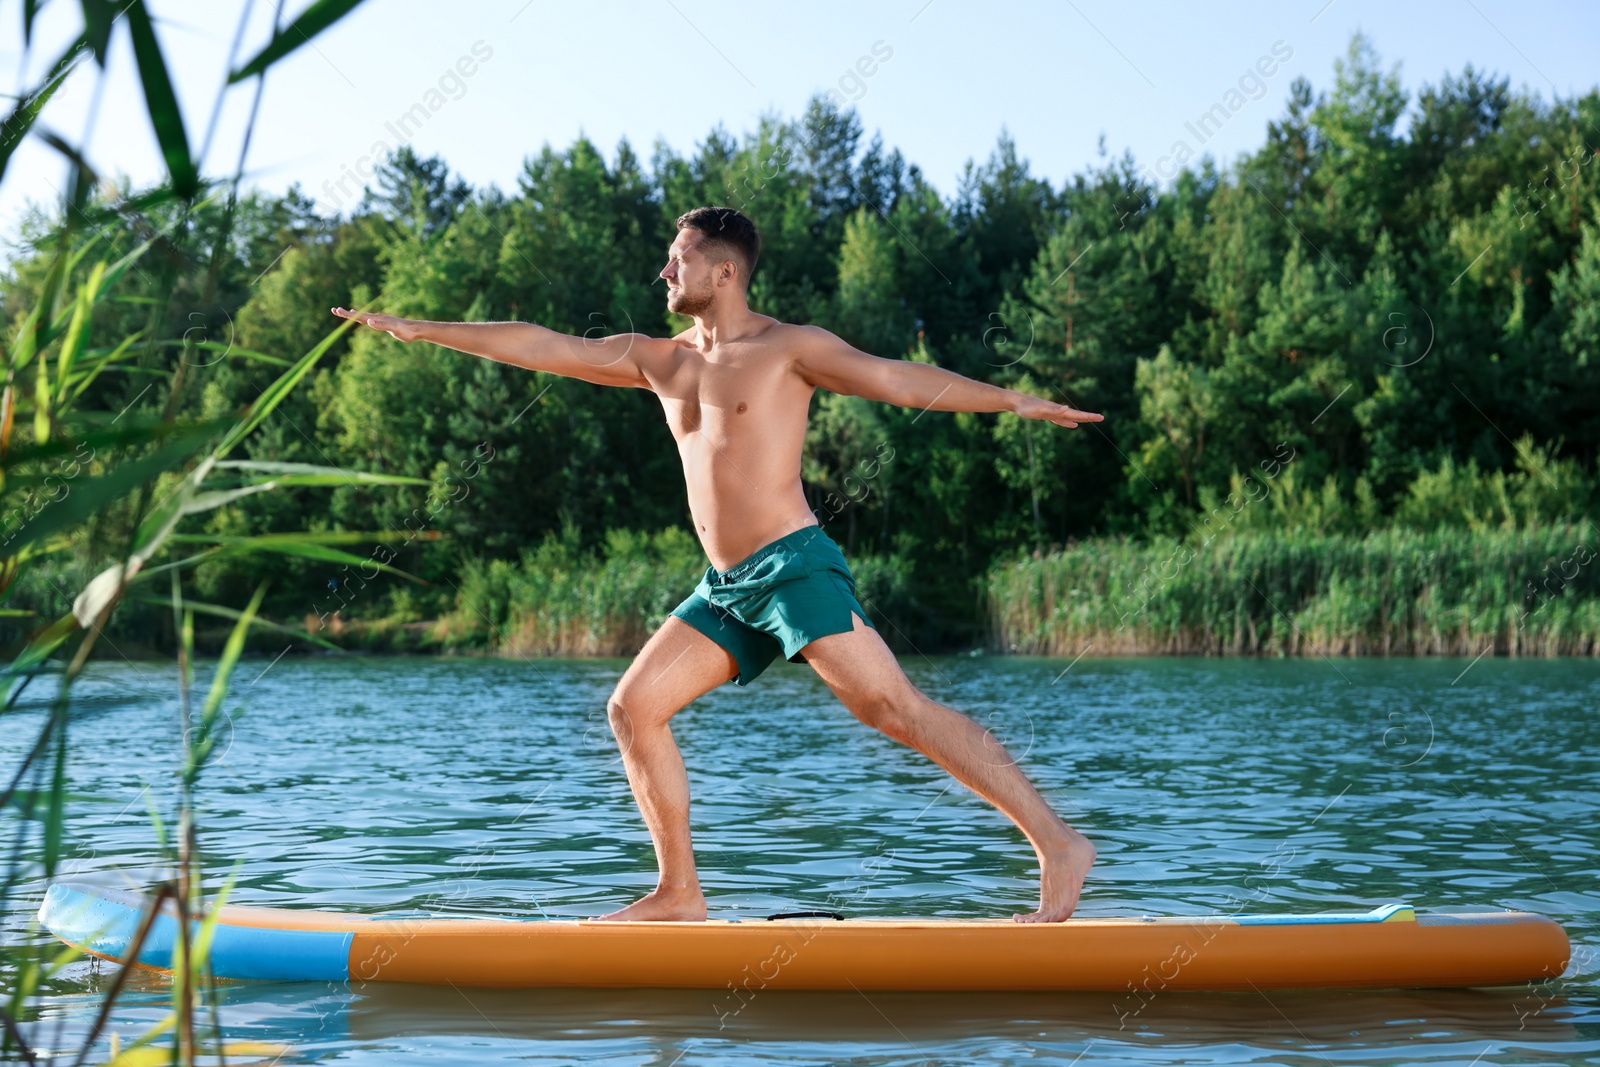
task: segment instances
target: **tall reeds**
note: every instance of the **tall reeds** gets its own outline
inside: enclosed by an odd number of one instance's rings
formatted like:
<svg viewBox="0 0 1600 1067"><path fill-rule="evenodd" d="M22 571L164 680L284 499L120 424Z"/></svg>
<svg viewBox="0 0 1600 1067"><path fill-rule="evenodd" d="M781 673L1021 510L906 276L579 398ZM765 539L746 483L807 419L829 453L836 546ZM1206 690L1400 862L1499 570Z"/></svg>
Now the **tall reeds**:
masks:
<svg viewBox="0 0 1600 1067"><path fill-rule="evenodd" d="M707 568L701 547L687 531L672 529L649 535L614 530L602 551L581 551L570 528L563 537L550 537L517 561L468 561L463 569L457 606L437 627L437 637L446 647L486 647L499 654L520 657L553 656L615 656L635 653L671 610L689 593Z"/></svg>
<svg viewBox="0 0 1600 1067"><path fill-rule="evenodd" d="M1013 558L994 567L986 580L986 605L994 642L1003 651L1060 656L1141 654L1436 655L1596 655L1600 647L1600 542L1592 524L1582 522L1516 530L1386 529L1361 536L1252 532L1199 544L1174 540L1099 539L1081 542L1051 554Z"/></svg>
<svg viewBox="0 0 1600 1067"><path fill-rule="evenodd" d="M227 242L244 155L230 180L208 180L190 142L151 15L143 0L81 0L82 31L2 121L0 179L21 141L33 135L68 161L70 176L60 224L43 246L50 264L31 306L16 311L0 343L0 514L5 517L0 553L0 602L30 568L51 555L78 554L93 574L62 617L32 626L21 651L4 671L8 715L30 684L47 675L59 683L33 741L0 778L0 811L15 805L21 818L7 838L0 901L8 906L20 883L36 887L57 875L72 814L67 803L74 687L117 606L158 578L171 599L179 645L183 746L173 769L181 788L170 839L157 819L151 847L167 857L172 876L152 889L134 955L159 908L175 914L180 932L170 1014L122 1052L122 1056L170 1039L172 1059L187 1064L224 1048L213 1017L213 1048L203 1050L196 1014L206 987L207 912L193 801L259 597L244 609L187 602L180 578L203 560L281 552L360 563L322 534L230 539L189 532L194 520L247 495L371 479L335 469L228 459L300 382L348 326L343 324L289 367L235 418L199 423L180 417L200 366L207 365L171 304L177 285L162 286L142 330L102 338L129 270L209 270L203 298L210 302ZM93 171L88 147L33 128L55 91L86 67L97 66L104 78L111 36L125 27L152 124L169 176L161 188L125 198ZM32 1063L38 1058L23 1031L42 985L76 957L35 937L0 960L5 992L0 1009L0 1058ZM318 0L244 65L235 67L244 21L226 65L227 85L254 79L257 104L268 68L361 2ZM197 718L190 715L194 611L233 616L234 627ZM122 970L111 985L76 1059L90 1057L126 976ZM27 71L38 4L22 4L22 69ZM127 404L108 384L121 379L150 383Z"/></svg>

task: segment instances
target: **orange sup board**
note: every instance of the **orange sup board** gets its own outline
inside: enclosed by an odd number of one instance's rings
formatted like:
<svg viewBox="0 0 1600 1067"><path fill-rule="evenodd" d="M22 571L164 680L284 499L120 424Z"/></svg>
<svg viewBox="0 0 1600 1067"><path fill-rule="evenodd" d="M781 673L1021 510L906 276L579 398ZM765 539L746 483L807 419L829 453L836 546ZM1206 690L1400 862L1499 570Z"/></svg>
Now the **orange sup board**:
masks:
<svg viewBox="0 0 1600 1067"><path fill-rule="evenodd" d="M216 976L236 979L374 981L509 987L677 987L722 989L993 990L1212 990L1501 986L1556 978L1567 966L1571 947L1562 926L1540 914L1506 911L1418 913L1408 905L1392 904L1362 913L1074 918L1054 924L1024 924L1005 919L847 919L811 916L770 921L606 922L588 920L420 918L227 905L218 910L208 958ZM139 892L65 883L50 886L39 914L42 924L63 941L106 959L158 968L170 967L178 926L172 913L158 915L135 962L127 958L147 904Z"/></svg>

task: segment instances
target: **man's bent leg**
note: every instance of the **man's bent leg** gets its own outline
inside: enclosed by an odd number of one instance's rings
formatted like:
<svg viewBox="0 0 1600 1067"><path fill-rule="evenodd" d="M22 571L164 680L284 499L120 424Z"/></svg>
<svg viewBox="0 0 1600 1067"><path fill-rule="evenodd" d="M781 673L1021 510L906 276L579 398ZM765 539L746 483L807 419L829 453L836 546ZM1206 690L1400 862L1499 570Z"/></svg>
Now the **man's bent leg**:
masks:
<svg viewBox="0 0 1600 1067"><path fill-rule="evenodd" d="M1001 811L1020 828L1038 855L1041 867L1040 909L1030 914L1014 916L1020 921L1056 921L1067 918L1076 906L1085 877L1094 860L1096 851L1089 840L1062 822L991 733L970 718L927 697L913 686L877 632L852 612L853 631L819 638L804 646L803 655L823 681L857 718L929 757Z"/></svg>
<svg viewBox="0 0 1600 1067"><path fill-rule="evenodd" d="M657 888L635 903L600 918L612 920L704 920L707 911L695 868L690 832L688 783L684 763L667 724L673 713L738 674L732 654L679 618L669 616L663 626L652 636L619 681L608 703L608 716L619 746L629 782L654 844L660 874Z"/></svg>

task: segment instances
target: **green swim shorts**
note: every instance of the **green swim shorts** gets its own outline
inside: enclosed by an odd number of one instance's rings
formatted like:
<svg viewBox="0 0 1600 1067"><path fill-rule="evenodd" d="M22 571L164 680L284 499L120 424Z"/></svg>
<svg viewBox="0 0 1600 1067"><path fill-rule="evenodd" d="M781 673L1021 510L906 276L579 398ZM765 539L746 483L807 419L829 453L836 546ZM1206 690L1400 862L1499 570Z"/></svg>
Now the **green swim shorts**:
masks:
<svg viewBox="0 0 1600 1067"><path fill-rule="evenodd" d="M738 664L737 685L747 686L769 666L780 651L791 662L804 662L798 651L814 639L853 630L852 611L869 626L873 625L855 597L855 581L837 544L816 525L806 526L756 550L721 574L710 566L692 594L671 612L730 652Z"/></svg>

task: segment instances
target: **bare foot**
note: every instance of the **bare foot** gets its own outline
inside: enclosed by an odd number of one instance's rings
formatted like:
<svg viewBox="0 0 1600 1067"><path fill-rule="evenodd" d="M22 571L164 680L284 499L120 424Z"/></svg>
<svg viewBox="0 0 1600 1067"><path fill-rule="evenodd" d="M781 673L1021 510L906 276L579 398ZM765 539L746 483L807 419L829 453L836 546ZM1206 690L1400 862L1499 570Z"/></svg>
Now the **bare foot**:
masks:
<svg viewBox="0 0 1600 1067"><path fill-rule="evenodd" d="M1041 853L1041 873L1040 908L1033 913L1013 915L1013 920L1020 922L1056 922L1069 918L1077 905L1085 878L1096 857L1096 849L1088 839L1075 831L1067 829L1068 836L1057 845Z"/></svg>
<svg viewBox="0 0 1600 1067"><path fill-rule="evenodd" d="M705 900L699 885L688 887L658 888L626 907L597 917L602 921L704 921L707 916Z"/></svg>

